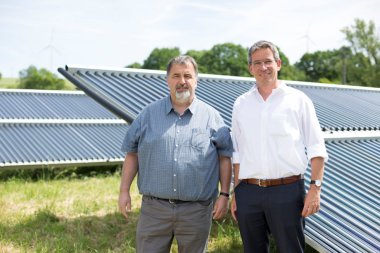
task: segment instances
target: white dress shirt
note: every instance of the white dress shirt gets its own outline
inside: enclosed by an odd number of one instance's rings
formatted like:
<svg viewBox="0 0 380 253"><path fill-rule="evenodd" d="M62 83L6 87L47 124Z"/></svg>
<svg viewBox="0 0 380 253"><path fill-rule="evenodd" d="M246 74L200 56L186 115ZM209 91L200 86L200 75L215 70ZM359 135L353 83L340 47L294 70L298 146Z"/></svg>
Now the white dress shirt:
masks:
<svg viewBox="0 0 380 253"><path fill-rule="evenodd" d="M287 86L282 81L280 86L272 91L271 95L265 101L259 93L255 84L249 91L237 98L233 107L232 120L232 135L234 148L233 163L240 164L239 179L251 178L266 179L273 179L302 174L305 172L309 160L314 157L324 157L326 162L328 157L326 150L321 130L312 101L302 92L296 89Z"/></svg>

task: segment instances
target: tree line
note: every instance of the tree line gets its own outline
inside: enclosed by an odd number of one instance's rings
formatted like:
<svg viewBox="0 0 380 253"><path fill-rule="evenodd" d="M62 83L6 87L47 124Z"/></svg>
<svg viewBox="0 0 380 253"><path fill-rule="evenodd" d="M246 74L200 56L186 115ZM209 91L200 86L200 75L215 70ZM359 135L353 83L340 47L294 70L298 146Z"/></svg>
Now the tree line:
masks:
<svg viewBox="0 0 380 253"><path fill-rule="evenodd" d="M283 51L279 48L280 57L282 60L282 68L279 74L279 79L315 82L343 84L365 86L380 87L380 39L373 21L367 23L363 20L355 19L354 25L350 27L346 27L341 30L350 46L343 46L338 49L319 51L304 54L299 61L292 65ZM247 65L247 54L248 48L232 43L216 44L209 50L190 50L184 53L193 57L197 62L201 73L237 76L250 76ZM182 54L178 47L172 48L155 48L143 63L135 63L125 66L131 68L139 68L146 69L165 70L167 62L173 57Z"/></svg>
<svg viewBox="0 0 380 253"><path fill-rule="evenodd" d="M350 46L342 46L341 48L304 54L295 64L291 64L283 51L279 48L280 57L282 61L282 68L279 74L279 79L288 80L342 84L373 87L380 87L380 39L374 21L366 22L360 19L355 19L354 24L341 30ZM128 68L134 68L160 70L165 70L168 62L171 58L183 54L190 55L197 61L200 73L236 76L250 76L247 65L247 53L248 49L240 45L231 43L216 44L210 50L190 50L183 53L178 47L168 48L155 48L141 64L137 62L127 65ZM34 66L30 66L29 68L20 72L20 83L19 88L38 89L62 89L64 85L63 81L56 76L45 69L38 70Z"/></svg>

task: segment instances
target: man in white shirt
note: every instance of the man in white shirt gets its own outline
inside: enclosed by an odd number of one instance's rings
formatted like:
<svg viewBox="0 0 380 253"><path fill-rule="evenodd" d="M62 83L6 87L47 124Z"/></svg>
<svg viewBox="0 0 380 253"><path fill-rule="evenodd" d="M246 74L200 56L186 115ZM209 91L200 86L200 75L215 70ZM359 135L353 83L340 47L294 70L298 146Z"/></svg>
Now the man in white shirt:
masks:
<svg viewBox="0 0 380 253"><path fill-rule="evenodd" d="M231 206L231 212L234 219L238 222L245 252L269 252L269 245L268 234L272 234L280 252L303 252L305 244L304 231L304 218L319 211L320 203L320 194L325 162L328 157L319 123L312 102L304 93L288 86L277 78L281 67L281 61L277 48L273 43L266 41L259 41L250 48L248 55L249 70L256 80L256 84L246 93L242 95L235 101L232 117L232 134L234 146L234 152L233 156L235 192ZM306 196L303 178L309 159L311 163L311 177L310 188Z"/></svg>

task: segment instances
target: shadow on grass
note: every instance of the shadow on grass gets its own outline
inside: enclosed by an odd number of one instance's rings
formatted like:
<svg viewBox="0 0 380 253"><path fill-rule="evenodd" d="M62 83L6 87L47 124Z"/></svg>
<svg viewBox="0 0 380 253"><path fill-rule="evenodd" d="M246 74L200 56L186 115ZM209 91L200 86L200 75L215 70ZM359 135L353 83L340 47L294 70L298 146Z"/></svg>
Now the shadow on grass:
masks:
<svg viewBox="0 0 380 253"><path fill-rule="evenodd" d="M119 213L106 214L105 216L83 216L71 219L59 217L49 210L43 209L37 212L18 224L12 225L8 225L0 224L0 246L5 243L11 245L17 250L24 252L128 252L135 252L135 236L137 221L139 215L140 209L135 210L129 214L129 219L127 220ZM208 252L213 253L219 253L242 252L242 247L239 233L237 228L233 223L232 219L227 218L222 221L214 221L210 237L210 243L211 247ZM177 252L176 246L173 246L173 252Z"/></svg>
<svg viewBox="0 0 380 253"><path fill-rule="evenodd" d="M121 214L117 213L106 214L105 216L83 216L71 219L62 218L57 216L49 210L44 209L37 212L24 221L14 225L8 225L0 224L0 251L3 243L11 245L20 252L65 252L69 253L76 252L126 252L131 253L135 252L135 236L137 221L139 215L140 209L135 210L129 214L129 218L127 221ZM223 220L213 222L209 243L208 253L238 253L243 252L243 249L239 231L231 216L227 215ZM277 252L276 247L271 239L270 252ZM316 252L307 245L305 252ZM173 246L173 252L177 252L176 247Z"/></svg>
<svg viewBox="0 0 380 253"><path fill-rule="evenodd" d="M88 216L71 219L67 219L58 217L53 213L47 210L40 210L28 219L15 225L11 226L0 224L0 242L12 245L16 248L23 252L117 252L135 252L135 235L136 223L139 210L130 213L128 221L120 213L112 213L101 217L95 216Z"/></svg>

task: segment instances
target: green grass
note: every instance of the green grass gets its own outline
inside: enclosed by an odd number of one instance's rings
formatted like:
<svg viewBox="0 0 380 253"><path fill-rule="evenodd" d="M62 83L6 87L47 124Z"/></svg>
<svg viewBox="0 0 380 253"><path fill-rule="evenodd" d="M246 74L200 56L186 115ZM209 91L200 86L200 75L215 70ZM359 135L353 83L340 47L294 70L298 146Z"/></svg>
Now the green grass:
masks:
<svg viewBox="0 0 380 253"><path fill-rule="evenodd" d="M0 252L113 252L135 252L135 235L136 225L140 209L140 199L135 182L132 189L132 210L127 221L118 211L117 205L120 176L119 171L115 168L104 170L94 170L69 168L64 170L52 169L5 171L0 173ZM208 248L208 252L217 253L234 253L243 252L240 236L237 226L228 214L225 219L213 222ZM178 252L175 243L172 248L172 253ZM306 252L316 252L309 248ZM271 252L275 252L274 248Z"/></svg>
<svg viewBox="0 0 380 253"><path fill-rule="evenodd" d="M119 175L115 174L106 176L82 177L71 179L44 179L32 180L12 178L0 183L0 252L134 252L134 231L139 208L139 197L136 190L134 197L134 211L131 215L131 218L127 221L118 213L117 206Z"/></svg>

